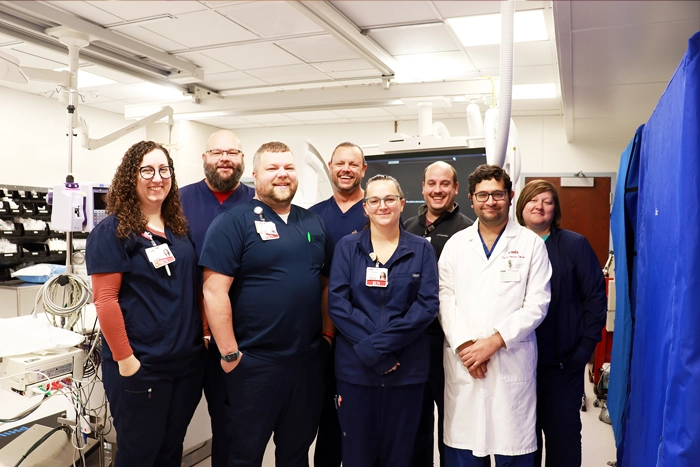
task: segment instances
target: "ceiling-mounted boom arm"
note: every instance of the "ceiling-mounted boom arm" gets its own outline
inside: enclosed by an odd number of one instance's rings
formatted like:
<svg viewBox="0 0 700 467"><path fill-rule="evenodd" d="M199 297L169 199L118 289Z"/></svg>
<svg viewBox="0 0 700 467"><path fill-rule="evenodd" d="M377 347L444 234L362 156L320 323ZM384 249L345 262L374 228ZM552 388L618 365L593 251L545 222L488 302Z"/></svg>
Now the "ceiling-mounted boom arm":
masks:
<svg viewBox="0 0 700 467"><path fill-rule="evenodd" d="M145 126L160 120L165 117L168 117L168 126L174 125L173 110L170 106L165 106L158 112L132 123L101 138L97 139L93 139L89 138L88 126L84 119L78 118L82 132L82 146L90 150L95 150L112 142Z"/></svg>

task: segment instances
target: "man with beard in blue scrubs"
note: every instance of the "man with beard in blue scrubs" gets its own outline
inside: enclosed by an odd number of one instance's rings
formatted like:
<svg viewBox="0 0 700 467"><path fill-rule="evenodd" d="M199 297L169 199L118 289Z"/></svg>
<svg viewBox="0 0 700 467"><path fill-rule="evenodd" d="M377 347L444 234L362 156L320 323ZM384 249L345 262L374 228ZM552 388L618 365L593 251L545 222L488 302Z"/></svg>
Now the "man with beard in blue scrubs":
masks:
<svg viewBox="0 0 700 467"><path fill-rule="evenodd" d="M197 183L188 185L180 189L181 204L194 240L197 254L201 254L204 237L209 226L220 213L239 204L250 201L254 195L254 190L240 182L245 166L241 142L235 134L227 130L220 130L213 133L207 141L206 150L202 155L205 178ZM228 448L223 402L225 398L224 385L220 368L220 354L214 341L209 343L209 357L204 382L204 390L211 420L212 436L212 452L211 457L212 467L225 467L227 462Z"/></svg>
<svg viewBox="0 0 700 467"><path fill-rule="evenodd" d="M260 466L270 436L274 433L276 465L291 467L308 467L308 448L315 438L323 394L322 367L332 342L327 336L334 329L327 312L328 277L334 245L322 219L310 211L290 204L298 185L293 155L287 145L276 141L260 146L253 159L256 194L254 200L228 210L215 219L207 233L199 263L204 269L204 304L210 328L219 348L226 393L225 412L230 442L228 467Z"/></svg>

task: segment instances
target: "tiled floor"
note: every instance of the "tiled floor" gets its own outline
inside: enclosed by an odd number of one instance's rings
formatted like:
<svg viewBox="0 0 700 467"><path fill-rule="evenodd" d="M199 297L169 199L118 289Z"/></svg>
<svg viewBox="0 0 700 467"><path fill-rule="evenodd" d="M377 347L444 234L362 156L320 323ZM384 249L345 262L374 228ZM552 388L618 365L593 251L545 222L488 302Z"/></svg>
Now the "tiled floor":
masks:
<svg viewBox="0 0 700 467"><path fill-rule="evenodd" d="M611 426L602 422L598 419L601 409L593 406L595 398L592 385L585 376L586 380L587 406L588 410L585 412L581 412L582 426L582 442L583 446L582 461L582 467L607 467L609 461L615 461L616 452L612 428ZM263 467L274 467L274 444L270 442L267 448L263 462ZM196 467L210 467L211 465L209 458L196 465ZM310 457L310 465L313 467L312 454ZM310 452L313 453L313 445Z"/></svg>

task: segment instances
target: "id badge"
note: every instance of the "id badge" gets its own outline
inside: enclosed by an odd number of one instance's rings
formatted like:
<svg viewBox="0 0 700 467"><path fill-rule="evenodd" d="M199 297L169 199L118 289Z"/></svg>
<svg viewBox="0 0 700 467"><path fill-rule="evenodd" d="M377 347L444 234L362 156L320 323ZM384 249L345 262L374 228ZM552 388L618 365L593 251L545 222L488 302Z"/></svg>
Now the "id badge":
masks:
<svg viewBox="0 0 700 467"><path fill-rule="evenodd" d="M161 244L153 247L146 248L146 253L149 260L154 266L157 269L171 263L175 261L175 259L170 249L169 245L165 244Z"/></svg>
<svg viewBox="0 0 700 467"><path fill-rule="evenodd" d="M263 241L265 241L279 238L279 235L276 229L276 225L272 222L262 221L255 221L256 230L259 235Z"/></svg>
<svg viewBox="0 0 700 467"><path fill-rule="evenodd" d="M500 282L520 282L520 271L517 269L509 269L500 271Z"/></svg>
<svg viewBox="0 0 700 467"><path fill-rule="evenodd" d="M366 286L371 287L387 287L388 283L387 277L388 277L388 268L368 267L366 273Z"/></svg>

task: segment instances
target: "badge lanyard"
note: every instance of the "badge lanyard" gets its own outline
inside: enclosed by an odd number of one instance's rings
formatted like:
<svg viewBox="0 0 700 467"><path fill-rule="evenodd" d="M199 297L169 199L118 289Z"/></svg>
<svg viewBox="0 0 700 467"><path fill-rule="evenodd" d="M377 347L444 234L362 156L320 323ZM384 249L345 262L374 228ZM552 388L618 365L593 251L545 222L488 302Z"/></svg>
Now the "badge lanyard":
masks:
<svg viewBox="0 0 700 467"><path fill-rule="evenodd" d="M153 264L156 269L164 266L169 277L171 273L168 264L175 261L175 259L167 244L163 244L159 245L154 241L153 236L150 231L145 231L142 235L151 242L153 248L147 248L146 251L149 261Z"/></svg>

